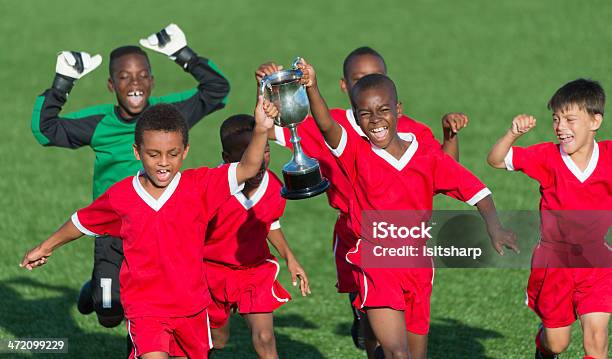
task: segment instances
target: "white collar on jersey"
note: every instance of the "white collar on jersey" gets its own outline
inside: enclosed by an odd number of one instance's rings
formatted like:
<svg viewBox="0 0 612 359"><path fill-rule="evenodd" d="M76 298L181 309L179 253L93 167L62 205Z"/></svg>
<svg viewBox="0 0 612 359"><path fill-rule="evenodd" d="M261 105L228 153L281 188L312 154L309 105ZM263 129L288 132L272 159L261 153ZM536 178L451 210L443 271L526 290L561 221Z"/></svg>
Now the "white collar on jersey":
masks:
<svg viewBox="0 0 612 359"><path fill-rule="evenodd" d="M255 206L261 199L265 193L267 189L269 181L269 177L267 169L263 177L261 182L254 194L251 198L247 198L242 191L237 192L234 196L242 205L246 210L248 210Z"/></svg>
<svg viewBox="0 0 612 359"><path fill-rule="evenodd" d="M594 171L597 165L598 160L599 156L599 150L598 145L596 141L594 141L594 146L592 154L588 164L583 173L567 153L563 149L561 145L559 145L559 150L562 158L567 167L581 183L584 183L590 176Z"/></svg>
<svg viewBox="0 0 612 359"><path fill-rule="evenodd" d="M416 152L418 147L418 143L414 134L410 133L398 133L398 136L403 140L411 142L409 146L399 160L394 157L385 150L373 144L371 145L372 151L390 164L400 172L409 162Z"/></svg>
<svg viewBox="0 0 612 359"><path fill-rule="evenodd" d="M367 138L366 134L364 133L357 123L353 113L352 109L347 109L346 112L346 116L348 121L357 134L361 136L361 137L365 137Z"/></svg>
<svg viewBox="0 0 612 359"><path fill-rule="evenodd" d="M140 170L133 178L132 184L134 189L141 199L155 211L159 211L172 195L175 191L179 183L181 176L181 172L178 172L159 198L156 199L148 193L142 185L139 179L139 176L144 174L144 170Z"/></svg>

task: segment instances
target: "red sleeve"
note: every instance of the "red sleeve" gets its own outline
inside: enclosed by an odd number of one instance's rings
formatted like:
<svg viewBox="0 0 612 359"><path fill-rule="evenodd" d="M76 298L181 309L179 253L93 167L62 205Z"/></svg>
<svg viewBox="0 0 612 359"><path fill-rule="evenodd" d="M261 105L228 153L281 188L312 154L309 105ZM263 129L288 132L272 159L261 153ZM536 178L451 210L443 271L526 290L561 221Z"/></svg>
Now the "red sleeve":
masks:
<svg viewBox="0 0 612 359"><path fill-rule="evenodd" d="M272 230L280 228L280 226L279 221L282 216L283 215L286 204L286 200L284 198L280 197L280 199L275 207L274 216L273 214L273 219L271 222L271 226L270 230Z"/></svg>
<svg viewBox="0 0 612 359"><path fill-rule="evenodd" d="M280 194L281 189L283 185L279 178L272 172L268 170L269 178L269 190L273 192L270 201L268 205L272 208L270 219L271 226L270 230L274 230L280 228L280 224L279 221L283 214L286 206L286 201Z"/></svg>
<svg viewBox="0 0 612 359"><path fill-rule="evenodd" d="M225 164L213 169L204 167L196 170L197 182L202 191L202 199L204 203L204 207L209 216L214 215L220 206L224 204L229 198L243 189L245 183L237 184L236 169L238 163L232 163L230 164Z"/></svg>
<svg viewBox="0 0 612 359"><path fill-rule="evenodd" d="M491 194L490 190L473 174L468 170L462 166L447 154L440 152L436 157L434 172L434 189L435 193L441 193L469 204L474 205L482 199Z"/></svg>
<svg viewBox="0 0 612 359"><path fill-rule="evenodd" d="M553 143L543 143L524 148L515 146L511 148L505 158L506 168L510 171L521 171L530 177L538 181L543 186L551 182L552 176L548 162L548 160L552 154L551 148L557 149Z"/></svg>
<svg viewBox="0 0 612 359"><path fill-rule="evenodd" d="M338 147L334 149L327 145L336 159L339 166L347 176L350 179L354 179L356 174L356 161L359 143L367 143L369 147L369 142L364 141L358 134L351 130L348 131L341 125L342 132L341 139Z"/></svg>
<svg viewBox="0 0 612 359"><path fill-rule="evenodd" d="M114 237L121 237L120 233L122 223L121 218L112 206L108 190L87 207L79 210L73 214L71 219L74 225L85 235L93 236L110 235Z"/></svg>

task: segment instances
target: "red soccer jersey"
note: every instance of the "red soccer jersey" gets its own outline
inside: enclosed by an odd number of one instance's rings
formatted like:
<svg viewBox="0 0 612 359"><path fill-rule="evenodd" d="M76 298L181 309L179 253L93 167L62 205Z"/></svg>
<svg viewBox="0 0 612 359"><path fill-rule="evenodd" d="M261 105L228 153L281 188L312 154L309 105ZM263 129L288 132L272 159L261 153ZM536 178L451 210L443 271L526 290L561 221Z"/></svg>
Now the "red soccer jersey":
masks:
<svg viewBox="0 0 612 359"><path fill-rule="evenodd" d="M524 148L512 147L505 158L506 169L521 171L539 182L541 197L540 203L542 240L546 242L556 242L581 243L599 241L604 238L612 220L610 213L612 206L612 141L602 141L594 145L593 152L586 169L581 171L561 146L550 142L538 144ZM587 255L591 256L598 254L593 252Z"/></svg>
<svg viewBox="0 0 612 359"><path fill-rule="evenodd" d="M120 296L127 318L150 316L167 317L179 317L193 315L205 308L210 302L203 261L204 237L208 222L217 209L235 193L242 189L242 185L238 186L236 178L236 163L212 169L206 168L193 169L178 173L159 198L155 199L144 189L138 178L140 174L123 180L115 184L89 206L76 212L72 217L72 221L81 232L88 235L109 235L122 238L125 259L120 270Z"/></svg>
<svg viewBox="0 0 612 359"><path fill-rule="evenodd" d="M326 145L324 139L313 118L309 115L298 127L298 134L301 139L300 144L307 155L318 160L323 176L329 179L330 186L326 193L331 207L338 209L344 213L348 213L349 205L348 196L353 189ZM398 120L398 132L406 132L413 133L421 144L425 144L440 148L440 144L434 137L430 129L425 125L403 115ZM368 140L355 120L352 109L331 109L330 113L333 119L349 131ZM276 142L285 147L292 148L291 137L289 129L275 126Z"/></svg>
<svg viewBox="0 0 612 359"><path fill-rule="evenodd" d="M585 171L581 171L560 146L551 142L538 144L524 148L513 146L505 158L506 168L511 171L515 170L523 172L540 183L540 191L541 195L540 210L612 210L612 141L606 140L595 144L591 158Z"/></svg>
<svg viewBox="0 0 612 359"><path fill-rule="evenodd" d="M236 193L232 198L221 206L211 221L207 230L203 259L236 268L256 266L272 258L267 241L268 231L280 228L279 219L283 214L286 201L280 195L282 183L272 172L266 171L260 185L252 197L247 199L242 192Z"/></svg>
<svg viewBox="0 0 612 359"><path fill-rule="evenodd" d="M448 155L438 149L422 145L412 133L399 133L400 138L411 143L401 159L397 160L386 151L371 144L352 131L346 131L343 126L340 144L332 152L337 158L339 164L348 175L354 197L351 202L350 217L352 229L356 235L360 235L362 210L431 210L433 205L433 195L441 193L473 205L491 193L482 182Z"/></svg>

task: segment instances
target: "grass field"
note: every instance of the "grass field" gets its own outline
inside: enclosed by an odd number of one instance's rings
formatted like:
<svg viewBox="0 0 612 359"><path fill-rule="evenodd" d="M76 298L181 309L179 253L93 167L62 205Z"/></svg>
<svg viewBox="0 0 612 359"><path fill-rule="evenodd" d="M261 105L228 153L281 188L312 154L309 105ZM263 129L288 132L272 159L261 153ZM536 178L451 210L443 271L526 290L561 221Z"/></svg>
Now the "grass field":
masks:
<svg viewBox="0 0 612 359"><path fill-rule="evenodd" d="M342 61L348 52L361 45L371 45L384 55L407 114L429 125L439 135L439 118L448 111L463 111L470 116L470 125L461 134L461 161L490 186L499 209L537 209L537 185L526 177L489 169L485 162L486 152L517 113L531 113L540 120L538 127L520 141L524 144L553 140L546 102L559 85L578 77L596 78L612 94L612 46L612 3L606 0L574 1L565 0L461 1L422 0L381 2L348 0L295 2L279 1L256 2L235 0L175 2L14 1L0 0L2 43L0 58L1 153L8 172L0 183L0 339L31 337L69 337L69 357L123 357L126 331L121 327L110 330L99 326L94 316L79 315L74 302L81 284L91 275L93 241L86 237L56 252L46 267L30 274L17 266L23 252L45 238L75 210L91 200L92 152L86 148L77 151L40 147L30 132L30 116L35 97L51 84L57 50L74 49L103 54L103 66L77 83L64 110L68 111L115 100L105 87L109 51L117 46L134 42L173 21L182 26L193 49L214 60L233 84L227 108L208 117L191 131L192 148L187 166L216 165L219 161L218 124L230 114L253 111L254 69L262 62L272 60L286 64L299 54L317 67L321 89L331 107L345 107L349 105L338 87ZM524 304L524 290L529 270L445 270L437 271L432 300L432 324L429 349L430 358L532 358L533 338L539 320ZM335 294L335 274L331 250L331 233L335 215L322 197L288 204L283 224L286 236L311 278L313 296L303 299L293 290L294 300L276 313L276 333L280 356L286 358L356 358L365 356L353 347L349 334L351 318L347 297ZM190 88L194 81L162 55L150 53L158 95ZM240 317L232 318L232 339L220 358L253 357L248 330ZM581 356L581 337L577 325L571 347L563 359ZM273 169L278 171L289 158L289 154L273 145ZM464 204L438 198L437 209L466 209ZM609 122L605 120L598 137L603 140L612 134ZM281 282L289 287L288 274L282 271Z"/></svg>

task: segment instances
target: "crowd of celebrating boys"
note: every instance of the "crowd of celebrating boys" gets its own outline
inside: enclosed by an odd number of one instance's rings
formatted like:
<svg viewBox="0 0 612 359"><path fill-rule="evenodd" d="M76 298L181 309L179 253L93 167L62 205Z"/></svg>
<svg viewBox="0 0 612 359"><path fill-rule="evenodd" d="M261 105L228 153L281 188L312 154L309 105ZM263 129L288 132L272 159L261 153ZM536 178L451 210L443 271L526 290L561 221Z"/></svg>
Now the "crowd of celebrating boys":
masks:
<svg viewBox="0 0 612 359"><path fill-rule="evenodd" d="M270 157L268 139L292 149L289 130L273 124L280 109L260 95L252 115L238 114L227 117L220 129L223 164L215 168L180 169L190 150L189 130L205 116L223 108L231 87L215 64L189 47L182 29L173 24L139 41L142 47L166 55L197 81L196 89L153 98L154 79L147 53L139 46L122 46L110 52L108 89L116 95L116 104L102 105L59 116L75 83L102 63L101 55L66 50L59 54L52 86L35 99L31 131L41 145L74 148L89 146L94 152L93 203L77 211L50 237L26 253L20 265L30 270L46 264L55 249L84 235L95 237L94 264L91 280L84 283L76 306L83 315L95 312L101 325L112 328L126 321L129 357L150 359L174 357L203 358L222 350L230 338L229 315L237 311L249 325L254 349L259 358L277 358L272 312L292 299L277 279L281 266L267 245L273 244L303 296L310 294L308 277L284 237L280 223L285 206L280 179L268 168ZM491 192L482 181L459 163L458 133L469 124L464 113L449 113L441 118L441 144L427 126L406 116L383 57L371 47L359 47L344 59L340 87L350 101L349 109L329 108L318 88L315 67L302 58L297 64L310 104L310 114L297 128L305 154L317 160L330 185L326 193L330 206L339 212L333 231L320 237L331 239L337 273L337 291L348 295L355 316L351 332L355 344L370 358L426 358L434 268L373 268L362 263L362 212L369 210L432 210L434 196L442 193L479 209L495 251L518 250L516 235L500 224ZM534 116L517 115L491 150L486 162L497 168L523 172L540 183L540 211L612 210L612 141L594 140L604 118L605 92L598 82L579 78L560 87L548 102L556 141L524 147L514 146L518 139L537 125ZM532 269L527 286L528 305L542 320L535 338L535 358L557 358L569 345L572 322L581 321L585 358L608 358L608 323L612 309L612 270L606 265L589 268L557 268L544 264ZM269 61L255 70L256 81L283 68ZM559 239L543 235L538 248ZM604 238L596 238L604 253L610 253Z"/></svg>

